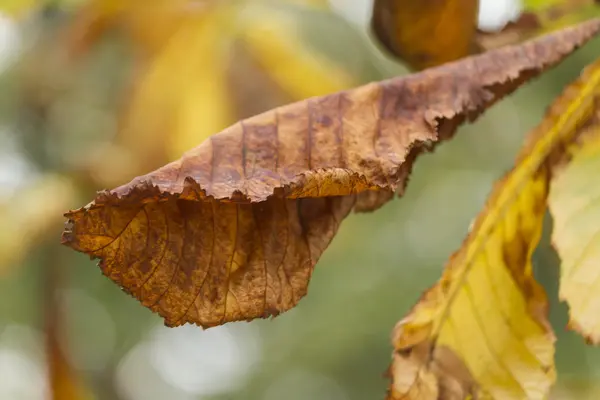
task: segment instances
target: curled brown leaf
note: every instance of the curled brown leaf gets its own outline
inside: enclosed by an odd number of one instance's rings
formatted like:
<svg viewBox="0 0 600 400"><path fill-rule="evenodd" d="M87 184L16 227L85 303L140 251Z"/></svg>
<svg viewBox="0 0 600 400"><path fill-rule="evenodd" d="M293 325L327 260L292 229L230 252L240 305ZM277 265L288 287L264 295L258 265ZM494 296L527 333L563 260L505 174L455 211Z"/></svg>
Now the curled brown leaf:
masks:
<svg viewBox="0 0 600 400"><path fill-rule="evenodd" d="M416 156L439 142L452 136L460 123L474 119L492 104L547 68L557 63L598 31L600 21L595 21L518 46L501 49L406 77L373 83L354 89L290 104L242 121L213 136L178 160L113 190L100 193L94 201L85 207L68 213L69 225L63 235L63 244L101 259L100 268L105 274L144 305L163 316L167 325L175 326L190 322L209 328L230 321L272 316L292 308L306 294L309 280L315 264L334 236L341 222L352 209L364 211L376 209L389 200L394 192L402 193Z"/></svg>

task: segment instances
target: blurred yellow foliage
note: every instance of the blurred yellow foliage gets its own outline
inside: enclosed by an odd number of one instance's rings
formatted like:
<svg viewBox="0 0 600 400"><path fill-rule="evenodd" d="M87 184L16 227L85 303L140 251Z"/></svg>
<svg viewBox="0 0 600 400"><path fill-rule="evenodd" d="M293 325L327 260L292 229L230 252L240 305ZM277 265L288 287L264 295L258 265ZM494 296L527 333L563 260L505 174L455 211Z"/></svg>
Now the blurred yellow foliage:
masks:
<svg viewBox="0 0 600 400"><path fill-rule="evenodd" d="M120 124L118 143L127 149L130 156L139 160L137 170L111 176L111 180L102 183L108 186L122 182L126 175L139 174L156 167L165 161L176 159L185 151L201 143L204 139L237 121L243 112L232 98L242 88L231 85L229 73L239 66L232 62L234 44L239 43L260 68L259 73L267 75L278 87L290 102L355 86L357 81L341 67L306 46L297 26L298 13L285 2L277 4L266 1L217 2L213 1L195 2L185 0L146 2L139 0L124 3L116 0L93 0L82 9L66 33L67 42L77 55L90 48L107 28L119 26L125 30L138 55L131 94ZM326 12L323 1L311 2L294 2L310 8L311 12ZM264 93L253 93L254 96L270 96L268 87ZM107 154L96 158L101 163L111 155ZM94 165L91 170L103 169L101 165Z"/></svg>
<svg viewBox="0 0 600 400"><path fill-rule="evenodd" d="M355 82L349 74L328 59L305 48L299 33L299 28L292 14L274 10L265 9L260 15L264 18L251 20L246 24L240 35L249 51L276 83L294 99L298 100L330 93L347 88Z"/></svg>
<svg viewBox="0 0 600 400"><path fill-rule="evenodd" d="M19 201L0 203L0 221L2 221L2 228L0 232L0 276L9 267L19 263L26 254L31 245L37 243L39 239L46 237L53 230L60 230L63 210L70 207L75 197L75 188L72 182L59 175L49 174L29 183L30 185L20 190L18 196Z"/></svg>
<svg viewBox="0 0 600 400"><path fill-rule="evenodd" d="M10 17L17 17L17 18L22 16L39 4L39 0L3 0L0 6L0 14L4 14Z"/></svg>
<svg viewBox="0 0 600 400"><path fill-rule="evenodd" d="M165 138L167 146L167 157L176 158L183 152L195 146L207 136L220 130L235 120L234 112L229 105L229 96L225 86L226 71L221 64L222 53L225 49L223 44L219 10L211 10L197 19L182 21L177 29L162 48L140 72L136 78L135 87L128 110L124 117L121 134L128 147L142 154L149 154L152 150L145 147L155 145L157 138Z"/></svg>

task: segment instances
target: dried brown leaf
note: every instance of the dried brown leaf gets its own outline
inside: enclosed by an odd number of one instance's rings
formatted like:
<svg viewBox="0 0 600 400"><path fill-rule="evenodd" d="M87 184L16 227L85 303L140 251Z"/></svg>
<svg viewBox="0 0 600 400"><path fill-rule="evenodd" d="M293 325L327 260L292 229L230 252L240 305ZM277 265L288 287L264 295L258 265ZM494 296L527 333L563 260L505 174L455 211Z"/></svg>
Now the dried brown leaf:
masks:
<svg viewBox="0 0 600 400"><path fill-rule="evenodd" d="M101 259L100 268L104 273L147 307L159 313L170 327L190 322L208 327L231 321L276 315L293 307L306 293L311 273L317 261L335 234L343 218L352 210L373 210L389 200L394 191L402 192L416 155L440 141L451 137L460 123L474 119L492 104L547 68L555 64L594 35L600 28L600 21L594 21L519 46L501 49L406 77L373 83L357 88L284 106L237 123L188 152L180 159L114 190L102 192L86 207L67 213L69 224L63 235L63 244Z"/></svg>

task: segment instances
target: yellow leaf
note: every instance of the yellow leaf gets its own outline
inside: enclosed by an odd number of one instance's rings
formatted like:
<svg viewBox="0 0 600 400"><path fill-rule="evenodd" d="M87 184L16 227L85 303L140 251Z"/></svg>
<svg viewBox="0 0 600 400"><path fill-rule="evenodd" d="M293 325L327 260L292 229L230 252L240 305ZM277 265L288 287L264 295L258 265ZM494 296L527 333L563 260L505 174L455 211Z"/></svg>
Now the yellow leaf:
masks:
<svg viewBox="0 0 600 400"><path fill-rule="evenodd" d="M20 17L34 9L40 6L39 0L3 0L0 6L0 15L4 14L10 17Z"/></svg>
<svg viewBox="0 0 600 400"><path fill-rule="evenodd" d="M477 26L478 0L423 0L419 1L409 0L375 0L373 8L372 28L377 38L389 51L403 59L413 68L422 69L430 67L459 59L468 55L474 50L473 41Z"/></svg>
<svg viewBox="0 0 600 400"><path fill-rule="evenodd" d="M194 19L203 14L212 7L209 1L193 2L189 0L154 0L150 2L143 0L88 0L77 11L73 20L66 29L68 47L76 52L84 52L96 43L97 39L109 29L116 26L122 29L129 37L137 49L143 53L153 54L160 50L177 30L183 21Z"/></svg>
<svg viewBox="0 0 600 400"><path fill-rule="evenodd" d="M548 12L548 10L553 9L555 10L555 18L562 16L560 11L564 11L576 9L576 8L594 4L597 0L524 0L523 3L524 12Z"/></svg>
<svg viewBox="0 0 600 400"><path fill-rule="evenodd" d="M469 394L477 398L512 399L542 399L554 381L553 348L554 338L545 320L546 299L542 288L534 281L530 259L539 239L545 208L545 199L547 192L547 176L543 168L532 174L532 160L516 169L497 185L484 211L477 220L473 230L459 252L452 257L440 282L423 297L408 317L401 321L395 330L394 346L397 350L394 356L391 398L423 399L452 398L462 399ZM440 397L444 391L450 391L455 397Z"/></svg>
<svg viewBox="0 0 600 400"><path fill-rule="evenodd" d="M600 8L599 3L595 0L559 0L538 9L526 10L524 14L536 15L540 29L533 33L539 35L577 23L600 15Z"/></svg>
<svg viewBox="0 0 600 400"><path fill-rule="evenodd" d="M543 399L555 378L553 359L554 336L546 320L547 303L543 290L534 280L530 259L539 239L545 210L548 187L548 164L556 154L563 152L564 145L573 141L579 128L590 116L600 80L600 61L591 67L555 101L543 122L532 132L517 161L515 168L496 184L483 212L478 216L470 233L458 252L452 256L439 283L428 291L410 313L396 327L393 341L396 350L392 367L393 380L390 392L391 399L464 399L468 394L476 398L511 399Z"/></svg>
<svg viewBox="0 0 600 400"><path fill-rule="evenodd" d="M568 303L570 311L570 319L569 326L579 332L592 344L600 344L600 186L596 184L600 165L600 137L599 108L595 117L596 123L585 131L586 137L582 144L575 149L573 158L568 165L553 178L549 204L554 220L552 240L561 260L561 273L559 294L560 298ZM596 95L600 91L597 84Z"/></svg>
<svg viewBox="0 0 600 400"><path fill-rule="evenodd" d="M63 176L48 174L19 191L16 195L4 203L0 203L0 221L2 221L2 228L0 232L0 277L12 266L18 263L24 258L31 247L36 245L40 239L44 238L47 234L60 225L60 218L55 217L57 213L74 200L75 196L75 188L72 182Z"/></svg>
<svg viewBox="0 0 600 400"><path fill-rule="evenodd" d="M149 63L146 70L137 79L137 86L123 126L123 136L131 148L156 145L156 138L164 137L167 141L167 156L171 159L178 157L186 150L197 145L210 135L226 127L234 118L230 109L225 83L225 71L222 53L226 50L221 39L220 16L215 11L198 18L183 22L160 52ZM142 150L143 155L151 152Z"/></svg>

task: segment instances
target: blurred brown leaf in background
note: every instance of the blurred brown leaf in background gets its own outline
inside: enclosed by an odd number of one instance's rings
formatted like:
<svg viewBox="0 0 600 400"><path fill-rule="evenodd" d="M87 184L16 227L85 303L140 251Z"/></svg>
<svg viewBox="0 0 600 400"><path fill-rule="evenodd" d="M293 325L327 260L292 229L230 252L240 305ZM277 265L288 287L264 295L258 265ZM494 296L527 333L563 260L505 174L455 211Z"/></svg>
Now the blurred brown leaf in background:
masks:
<svg viewBox="0 0 600 400"><path fill-rule="evenodd" d="M418 70L428 68L465 57L474 52L477 48L474 40L477 24L479 0L450 0L446 1L432 0L415 1L411 0L374 0L371 25L376 37L388 51L399 57L413 68Z"/></svg>

